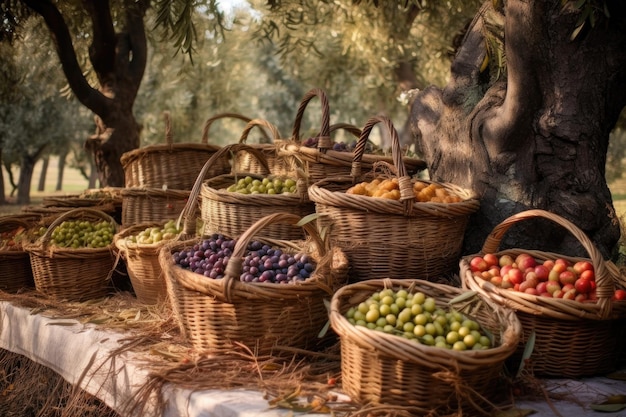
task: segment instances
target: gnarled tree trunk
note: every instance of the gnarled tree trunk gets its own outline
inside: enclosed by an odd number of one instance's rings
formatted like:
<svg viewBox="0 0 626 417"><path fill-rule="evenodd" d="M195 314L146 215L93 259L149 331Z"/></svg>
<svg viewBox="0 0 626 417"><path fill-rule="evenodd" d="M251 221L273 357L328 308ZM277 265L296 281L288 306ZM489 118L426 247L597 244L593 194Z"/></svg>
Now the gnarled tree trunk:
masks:
<svg viewBox="0 0 626 417"><path fill-rule="evenodd" d="M488 1L472 24L451 68L451 80L445 88L429 87L418 94L411 106L411 125L419 148L428 163L430 175L434 180L451 182L475 190L480 197L482 206L470 223L465 237L464 252L478 253L487 235L499 222L517 212L531 208L541 208L563 216L581 228L605 256L609 257L621 233L604 174L609 135L626 103L626 8L621 2L606 0L611 12L610 18L599 19L593 28L589 26L571 39L581 13L570 1L564 5L557 0L507 0L499 10L494 10L494 2ZM587 255L577 240L558 226L539 221L521 224L510 230L501 245L543 250L579 256ZM507 73L498 79L494 75L496 56L492 52L488 68L483 65L489 42L494 40L494 27L502 28Z"/></svg>
<svg viewBox="0 0 626 417"><path fill-rule="evenodd" d="M96 116L97 130L86 142L86 148L93 153L99 176L101 186L124 187L124 173L120 159L122 154L139 147L140 125L136 122L132 109L145 69L147 57L147 45L143 19L150 1L146 0L125 0L123 7L126 21L114 23L108 0L96 1L85 0L82 3L92 22L92 43L89 49L89 56L100 85L96 88L91 86L85 77L76 57L68 27L57 7L50 0L23 0L26 4L43 17L53 36L62 67L73 92L81 103L94 112Z"/></svg>

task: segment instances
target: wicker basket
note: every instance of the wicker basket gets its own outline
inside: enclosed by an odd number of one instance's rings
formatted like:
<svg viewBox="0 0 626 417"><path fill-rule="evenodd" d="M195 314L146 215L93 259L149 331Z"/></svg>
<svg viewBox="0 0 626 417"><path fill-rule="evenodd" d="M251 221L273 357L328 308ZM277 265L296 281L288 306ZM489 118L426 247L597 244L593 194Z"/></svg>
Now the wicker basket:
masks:
<svg viewBox="0 0 626 417"><path fill-rule="evenodd" d="M309 197L315 204L319 228L329 228L331 242L341 247L346 253L350 262L350 278L354 281L384 277L397 278L429 279L456 272L462 247L463 236L470 215L478 209L479 202L474 193L448 183L437 183L463 200L456 203L443 203L417 202L413 193L412 182L403 163L397 133L388 118L375 116L370 119L364 129L355 150L352 175L325 179L309 186ZM401 200L395 200L349 194L345 191L355 184L382 175L372 171L362 173L360 163L366 140L372 127L379 122L384 123L391 133L393 148L394 166L402 195Z"/></svg>
<svg viewBox="0 0 626 417"><path fill-rule="evenodd" d="M331 301L330 310L330 325L339 336L341 349L342 390L354 400L364 404L387 405L407 408L411 415L451 415L451 411L464 410L470 415L492 415L482 411L502 392L497 392L503 385L500 380L504 373L504 362L516 349L521 330L520 322L511 310L467 292L457 287L422 280L400 279L374 279L347 285L337 290ZM356 305L385 288L404 289L411 293L423 292L426 296L435 298L437 307L448 310L452 307L475 320L493 336L492 348L484 350L469 350L461 351L425 345L412 340L350 323L345 315L349 308Z"/></svg>
<svg viewBox="0 0 626 417"><path fill-rule="evenodd" d="M79 194L74 195L52 196L44 197L42 201L42 208L52 210L56 209L60 212L74 208L87 207L105 212L113 217L117 223L121 223L122 201L121 190L124 188L114 187L105 187L98 189L89 189Z"/></svg>
<svg viewBox="0 0 626 417"><path fill-rule="evenodd" d="M257 235L267 226L278 222L287 223L298 228L299 217L289 213L275 213L260 219L238 238L235 248L229 259L224 279L208 278L175 265L173 258L174 252L198 243L198 239L173 242L167 245L160 251L159 260L166 275L169 295L174 312L183 333L196 348L214 351L231 351L236 344L243 344L259 355L271 354L281 356L281 347L314 349L319 341L318 335L328 321L328 311L323 300L329 300L334 290L345 282L347 271L347 259L339 249L327 250L312 222L302 226L310 237L305 240L272 240ZM311 277L304 281L287 284L261 283L248 283L240 281L242 263L247 245L253 238L292 253L302 252L312 255L317 265Z"/></svg>
<svg viewBox="0 0 626 417"><path fill-rule="evenodd" d="M278 156L278 149L285 141L275 125L263 119L252 119L245 127L239 139L239 144L246 144L258 150L263 154L266 164L272 174L277 175L292 175L298 166L288 166L282 158ZM232 164L233 168L232 172L248 172L262 175L266 173L264 165L253 155L245 151L240 151L235 156ZM272 139L271 143L266 143L248 144L247 141L250 131L255 127L259 127L263 132L263 127L270 132Z"/></svg>
<svg viewBox="0 0 626 417"><path fill-rule="evenodd" d="M481 254L494 253L499 256L507 254L515 257L521 253L529 253L537 260L564 258L570 261L589 260L593 263L597 285L597 302L582 302L559 298L550 298L499 288L487 281L473 276L468 263L474 255L464 256L460 262L461 278L464 286L480 293L484 298L493 300L516 311L524 330L517 350L511 361L519 368L528 341L534 333L533 349L528 361L524 361L524 366L536 375L573 378L603 374L616 368L626 315L626 301L620 302L611 301L615 287L624 288L624 280L613 263L604 260L601 254L581 229L569 221L555 214L542 210L529 210L514 215L497 225L487 238L481 250ZM548 252L524 249L509 249L498 252L501 239L511 227L520 222L539 218L548 219L562 226L580 242L590 256L589 259L572 257Z"/></svg>
<svg viewBox="0 0 626 417"><path fill-rule="evenodd" d="M314 204L308 198L306 182L302 177L298 178L295 174L289 177L296 180L297 192L292 194L243 194L226 191L227 187L237 182L239 178L249 176L254 179L273 178L282 177L271 174L267 166L265 175L245 172L235 172L226 175L222 175L205 180L203 169L198 177L190 198L195 198L197 191L200 196L201 218L205 225L204 229L205 233L219 233L229 236L238 236L246 231L255 221L264 216L278 212L286 212L302 217L315 212ZM268 238L291 240L304 238L303 230L281 222L266 226L264 232ZM262 150L243 144L234 144L222 148L221 152L229 153L235 155L247 152L254 156L263 165L267 165ZM215 157L220 157L220 153L216 153Z"/></svg>
<svg viewBox="0 0 626 417"><path fill-rule="evenodd" d="M165 222L153 222L135 225L124 229L117 233L114 237L114 244L126 264L127 271L132 287L139 302L146 304L157 304L161 302L168 301L166 284L164 275L158 259L160 249L170 241L162 240L158 242L150 244L144 244L132 242L128 240L129 237L135 235L149 227L162 227Z"/></svg>
<svg viewBox="0 0 626 417"><path fill-rule="evenodd" d="M122 189L122 227L127 228L139 224L146 223L163 222L169 219L176 218L186 205L191 194L191 190L180 190L149 188L135 188Z"/></svg>
<svg viewBox="0 0 626 417"><path fill-rule="evenodd" d="M294 164L303 165L311 183L331 177L350 175L354 154L351 152L333 151L333 143L330 136L330 113L328 100L324 91L318 88L314 88L305 95L300 104L295 120L290 141L286 142L280 146L278 154L285 162L290 171ZM319 97L322 109L321 126L318 136L317 148L308 147L302 144L300 137L300 130L304 113L308 104L314 97ZM377 162L393 163L392 157L364 153L361 158L362 170L371 170ZM405 158L404 162L409 175L413 175L426 168L426 163L422 160L411 158ZM343 127L339 125L334 128Z"/></svg>
<svg viewBox="0 0 626 417"><path fill-rule="evenodd" d="M77 301L99 298L106 296L109 290L109 286L117 261L113 244L100 248L63 248L50 245L50 241L53 230L65 220L106 221L112 224L116 233L119 227L112 217L103 212L89 208L76 208L57 216L48 227L43 236L33 243L25 246L25 250L29 253L35 286L38 291L48 296L62 300Z"/></svg>
<svg viewBox="0 0 626 417"><path fill-rule="evenodd" d="M120 159L125 173L125 188L141 187L146 188L156 188L160 189L164 187L177 190L190 190L198 172L204 164L220 147L206 143L204 136L201 143L174 143L169 112L164 112L166 127L166 144L150 145L124 153ZM226 160L214 160L213 175L218 175L229 172L230 168Z"/></svg>
<svg viewBox="0 0 626 417"><path fill-rule="evenodd" d="M23 248L23 242L17 241L14 246L2 246L0 243L0 290L10 293L16 293L25 288L34 288L34 283L29 254ZM16 215L9 215L0 217L0 233L13 232L21 228L24 236L31 225L24 216Z"/></svg>

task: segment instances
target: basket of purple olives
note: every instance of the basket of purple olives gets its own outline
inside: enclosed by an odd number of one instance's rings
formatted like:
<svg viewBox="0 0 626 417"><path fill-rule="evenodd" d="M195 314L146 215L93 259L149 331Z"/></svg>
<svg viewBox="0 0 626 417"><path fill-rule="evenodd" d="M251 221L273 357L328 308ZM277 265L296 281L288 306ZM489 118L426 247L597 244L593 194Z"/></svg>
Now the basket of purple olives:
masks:
<svg viewBox="0 0 626 417"><path fill-rule="evenodd" d="M261 218L237 238L215 233L187 240L173 242L164 246L159 253L159 261L166 277L167 288L174 315L184 336L197 350L230 351L237 345L244 345L257 355L280 355L294 348L313 350L325 341L320 336L328 322L327 305L336 289L347 282L347 256L338 248L330 248L320 236L314 222L290 213L279 212ZM307 238L300 240L279 240L263 236L263 229L274 223L286 223L305 230Z"/></svg>

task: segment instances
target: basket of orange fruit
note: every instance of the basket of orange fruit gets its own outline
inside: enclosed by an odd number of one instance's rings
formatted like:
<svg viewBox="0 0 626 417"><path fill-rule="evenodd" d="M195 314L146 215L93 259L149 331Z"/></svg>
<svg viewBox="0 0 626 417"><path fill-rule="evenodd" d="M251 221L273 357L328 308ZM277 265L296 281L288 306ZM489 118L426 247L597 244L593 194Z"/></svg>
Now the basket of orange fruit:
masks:
<svg viewBox="0 0 626 417"><path fill-rule="evenodd" d="M417 179L409 175L404 163L397 133L390 120L383 116L374 116L367 121L356 146L351 174L332 177L316 182L309 187L309 199L315 203L318 225L321 230L328 229L331 242L342 248L349 258L351 270L350 276L353 281L384 277L397 278L434 279L454 272L458 266L464 232L470 215L479 208L479 200L473 191L448 183ZM361 160L369 134L376 123L382 123L388 130L392 140L393 165L384 164L366 172L362 170Z"/></svg>

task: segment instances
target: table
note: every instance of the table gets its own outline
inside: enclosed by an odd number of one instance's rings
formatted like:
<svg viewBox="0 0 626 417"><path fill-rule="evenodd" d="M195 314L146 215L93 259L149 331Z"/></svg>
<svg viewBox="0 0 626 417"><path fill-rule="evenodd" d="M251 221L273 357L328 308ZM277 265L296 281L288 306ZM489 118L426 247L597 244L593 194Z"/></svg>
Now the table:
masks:
<svg viewBox="0 0 626 417"><path fill-rule="evenodd" d="M87 392L97 397L118 413L122 412L126 403L145 382L148 372L144 367L138 365L136 354L131 351L125 351L112 360L109 354L117 348L124 334L71 320L47 317L41 314L31 314L30 309L17 306L5 301L0 301L0 348L22 355L57 372L69 383L78 385ZM211 390L193 391L166 384L162 392L166 405L162 417L188 416L195 417L283 417L291 416L328 417L328 414L298 413L281 409L271 409L261 393L254 390ZM544 381L546 390L570 395L565 401L551 401L552 406L543 398L519 401L515 404L516 408L534 410L533 416L539 417L596 415L621 417L626 416L626 411L610 414L595 412L589 409L590 404L601 402L605 395L618 394L626 395L626 381L598 377L578 380L557 379ZM142 415L154 415L154 410L147 408Z"/></svg>

